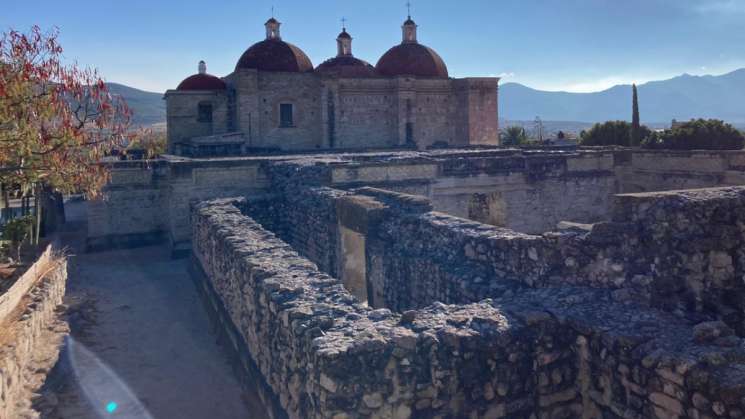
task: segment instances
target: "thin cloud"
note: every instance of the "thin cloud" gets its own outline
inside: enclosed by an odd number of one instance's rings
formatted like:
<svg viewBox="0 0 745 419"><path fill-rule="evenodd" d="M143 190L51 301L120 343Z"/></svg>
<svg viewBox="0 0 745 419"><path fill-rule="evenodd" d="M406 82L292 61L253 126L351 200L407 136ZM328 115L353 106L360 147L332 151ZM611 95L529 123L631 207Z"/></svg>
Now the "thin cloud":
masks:
<svg viewBox="0 0 745 419"><path fill-rule="evenodd" d="M640 84L649 80L631 79L633 78L618 76L611 76L598 79L567 83L558 89L563 91L579 93L588 93L602 91L617 85L636 83Z"/></svg>
<svg viewBox="0 0 745 419"><path fill-rule="evenodd" d="M695 10L701 13L745 13L745 3L741 0L710 0L704 1L695 6Z"/></svg>

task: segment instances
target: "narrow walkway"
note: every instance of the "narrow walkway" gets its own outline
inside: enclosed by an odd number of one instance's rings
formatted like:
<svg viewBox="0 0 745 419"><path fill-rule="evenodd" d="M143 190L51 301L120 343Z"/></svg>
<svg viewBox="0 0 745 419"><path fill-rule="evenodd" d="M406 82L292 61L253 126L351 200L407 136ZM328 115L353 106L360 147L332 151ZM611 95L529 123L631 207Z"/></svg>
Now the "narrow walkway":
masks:
<svg viewBox="0 0 745 419"><path fill-rule="evenodd" d="M80 254L82 237L79 230L69 236L75 255L71 260L66 301L72 333L58 364L49 377L38 406L45 418L98 418L103 416L160 419L177 418L182 419L263 418L267 415L256 394L242 389L223 348L218 345L207 314L187 271L185 260L171 260L165 246L87 254ZM67 212L74 218L76 209L73 204ZM84 223L78 222L77 226L84 228Z"/></svg>

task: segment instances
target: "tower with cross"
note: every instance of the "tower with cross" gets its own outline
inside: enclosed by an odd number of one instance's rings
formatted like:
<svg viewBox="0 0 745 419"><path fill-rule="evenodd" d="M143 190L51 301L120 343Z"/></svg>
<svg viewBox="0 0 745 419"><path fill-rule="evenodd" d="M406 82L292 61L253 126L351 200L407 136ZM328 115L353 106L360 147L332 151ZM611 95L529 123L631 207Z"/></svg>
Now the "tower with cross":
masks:
<svg viewBox="0 0 745 419"><path fill-rule="evenodd" d="M402 27L403 36L402 43L417 43L417 24L412 20L411 15L411 3L407 1L406 5L407 5L408 16Z"/></svg>
<svg viewBox="0 0 745 419"><path fill-rule="evenodd" d="M338 35L337 40L337 57L352 57L352 38L346 30L346 18L341 18L342 26L342 32Z"/></svg>

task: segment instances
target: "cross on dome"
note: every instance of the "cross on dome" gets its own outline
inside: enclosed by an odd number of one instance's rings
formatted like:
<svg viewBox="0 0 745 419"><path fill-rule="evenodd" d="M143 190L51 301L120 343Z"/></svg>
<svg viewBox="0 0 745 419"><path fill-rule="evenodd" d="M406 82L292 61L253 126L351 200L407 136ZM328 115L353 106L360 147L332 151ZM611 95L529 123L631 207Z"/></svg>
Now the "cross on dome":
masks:
<svg viewBox="0 0 745 419"><path fill-rule="evenodd" d="M411 15L411 2L406 2L407 8L408 16L402 27L403 37L402 43L417 43L417 27L416 23L412 20Z"/></svg>

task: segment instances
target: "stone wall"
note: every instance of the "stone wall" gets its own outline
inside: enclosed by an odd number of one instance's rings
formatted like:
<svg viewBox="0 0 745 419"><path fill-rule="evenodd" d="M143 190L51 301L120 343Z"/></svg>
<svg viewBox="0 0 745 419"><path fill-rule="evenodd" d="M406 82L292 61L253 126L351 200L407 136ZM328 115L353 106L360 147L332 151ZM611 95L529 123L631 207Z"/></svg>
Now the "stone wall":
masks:
<svg viewBox="0 0 745 419"><path fill-rule="evenodd" d="M162 163L147 164L139 162L120 162L113 165L110 180L101 197L88 203L87 249L92 251L119 247L129 247L145 245L165 240L167 229L166 220L163 215L166 204L163 198L166 193L166 186L160 180L165 169Z"/></svg>
<svg viewBox="0 0 745 419"><path fill-rule="evenodd" d="M0 304L0 328L3 332L0 338L0 417L5 418L27 417L31 410L31 393L41 387L47 371L56 363L62 333L66 331L66 324L59 319L57 310L64 296L67 276L67 265L65 259L60 259L53 254L51 244L35 264L3 295Z"/></svg>
<svg viewBox="0 0 745 419"><path fill-rule="evenodd" d="M695 320L721 319L741 334L745 332L744 284L741 279L745 244L742 215L745 211L745 188L732 187L675 192L617 195L614 220L589 226L580 226L536 236L493 227L434 212L404 213L392 205L374 228L368 229L368 276L382 299L379 305L401 310L423 306L433 302L464 303L509 292L518 284L531 287L559 286L572 284L614 289L618 299L636 299Z"/></svg>
<svg viewBox="0 0 745 419"><path fill-rule="evenodd" d="M745 151L696 151L644 150L640 149L626 152L631 154L626 171L618 173L623 187L622 192L640 192L687 189L723 186L745 185Z"/></svg>
<svg viewBox="0 0 745 419"><path fill-rule="evenodd" d="M454 86L458 100L458 117L463 118L458 125L466 131L462 144L483 145L499 145L498 104L498 78L467 78L454 81Z"/></svg>
<svg viewBox="0 0 745 419"><path fill-rule="evenodd" d="M341 80L333 78L323 80L324 92L322 97L324 109L324 148L355 149L360 147L360 139L365 139L366 147L371 148L394 147L399 146L398 121L398 106L397 97L393 93L394 82L390 80L368 79L355 79Z"/></svg>
<svg viewBox="0 0 745 419"><path fill-rule="evenodd" d="M741 417L745 408L745 354L742 341L722 322L691 323L686 319L620 298L614 290L565 286L530 289L523 284L502 293L497 299L453 305L437 303L398 314L361 305L336 279L318 271L317 267L239 210L251 206L244 201L224 200L197 205L194 215L194 257L229 314L259 372L289 417L364 417L459 417L618 418ZM427 215L427 200L368 189L337 197L337 211L348 204L368 210L363 218L375 223L388 213L407 214L413 219ZM471 223L472 234L495 229ZM369 199L351 199L361 196L372 198L382 205L373 205ZM457 247L442 236L439 243ZM527 248L527 260L538 258ZM425 246L433 237L426 237L419 245ZM442 219L442 229L452 228ZM329 197L328 189L318 193Z"/></svg>
<svg viewBox="0 0 745 419"><path fill-rule="evenodd" d="M491 378L480 376L477 360L506 355L504 351L494 352L496 343L486 344L493 334L499 334L506 321L495 309L482 305L461 308L440 306L419 314L416 319L405 319L386 310L373 310L358 304L337 280L318 271L314 264L298 256L292 249L244 215L230 201L199 205L195 211L194 234L194 254L243 338L256 366L290 418L394 417L410 418L415 410L456 417L462 412L484 412L490 409L500 409L494 395L488 398L471 396L468 388L483 388ZM532 365L526 352L512 357L517 368L501 370L509 377L508 383L521 381L519 373L527 373ZM471 329L459 331L454 329L444 320L452 314L467 322L478 318ZM528 343L528 337L513 337L505 331L502 345L519 347ZM527 411L530 406L521 403L514 411ZM465 350L463 357L451 355L460 350ZM460 387L460 383L469 383L467 387Z"/></svg>
<svg viewBox="0 0 745 419"><path fill-rule="evenodd" d="M612 197L619 189L615 174L615 164L612 152L589 152L580 154L553 153L515 154L492 155L483 157L476 155L443 159L439 174L431 186L430 196L436 210L453 215L522 232L535 234L553 230L560 221L572 221L586 223L599 221L607 218L612 206Z"/></svg>
<svg viewBox="0 0 745 419"><path fill-rule="evenodd" d="M342 149L361 150L375 148L408 147L423 150L433 146L499 145L497 78L440 79L410 77L338 78L311 73L267 72L248 69L238 69L224 78L229 90L220 92L198 91L188 92L173 90L166 91L169 135L169 153L181 154L173 145L179 141L232 131L240 132L247 139L244 149L250 153L259 150L277 150L290 151L324 149ZM214 108L213 123L199 122L196 114L199 103L212 103ZM280 104L293 104L293 124L289 127L280 127L279 112Z"/></svg>
<svg viewBox="0 0 745 419"><path fill-rule="evenodd" d="M226 92L206 91L185 91L169 90L165 96L167 111L167 152L172 153L178 153L176 144L187 140L191 138L225 133L230 131L230 118L229 99ZM212 122L200 121L198 111L200 104L208 104L212 106Z"/></svg>
<svg viewBox="0 0 745 419"><path fill-rule="evenodd" d="M741 334L745 334L745 236L745 187L727 187L695 190L618 195L614 211L613 222L606 224L616 231L625 231L622 240L627 243L620 252L614 247L603 252L609 260L615 284L637 286L634 282L644 284L654 304L682 313L689 312L714 313Z"/></svg>
<svg viewBox="0 0 745 419"><path fill-rule="evenodd" d="M384 307L399 311L427 306L436 301L452 304L460 304L492 298L524 288L575 285L613 289L618 299L636 299L696 321L721 319L740 334L745 333L745 286L742 282L745 250L742 214L745 207L745 188L732 187L688 191L616 195L614 220L590 225L570 225L565 229L532 236L431 211L433 206L424 198L369 188L346 192L325 188L296 189L286 198L273 200L273 219L266 227L280 226L279 235L323 270L349 283L354 282L366 284L365 301L376 307ZM351 279L341 269L349 257L340 228L361 234L364 241L364 278Z"/></svg>
<svg viewBox="0 0 745 419"><path fill-rule="evenodd" d="M87 249L93 251L118 247L131 247L163 242L170 243L175 255L183 253L188 254L191 236L190 221L190 206L200 201L233 195L254 196L266 194L268 181L262 167L263 161L250 159L221 161L179 159L170 161L134 162L118 162L112 171L112 178L99 199L90 201L88 207L88 226Z"/></svg>
<svg viewBox="0 0 745 419"><path fill-rule="evenodd" d="M89 214L89 244L92 249L167 241L175 248L188 250L190 235L189 206L201 200L229 196L261 196L283 190L285 184L294 183L300 186L327 186L344 190L364 186L371 186L429 197L438 211L528 233L537 234L553 230L560 221L591 223L610 219L615 193L666 189L678 185L715 186L719 184L745 184L745 165L738 164L745 156L743 152L690 153L633 151L626 150L532 151L488 150L446 150L422 152L411 151L340 154L294 155L223 159L190 159L170 157L160 161L146 163L120 162L113 164L113 179L104 192L103 200L91 202Z"/></svg>

